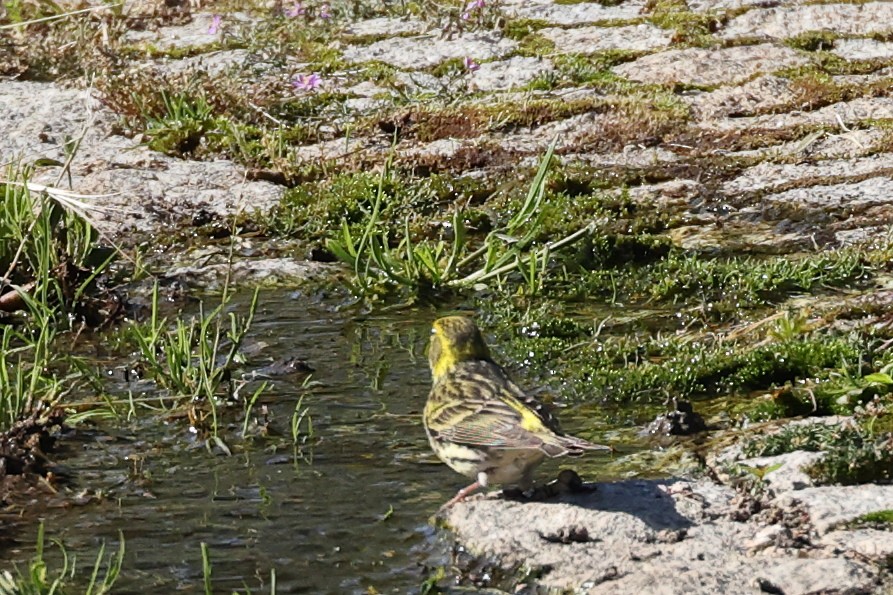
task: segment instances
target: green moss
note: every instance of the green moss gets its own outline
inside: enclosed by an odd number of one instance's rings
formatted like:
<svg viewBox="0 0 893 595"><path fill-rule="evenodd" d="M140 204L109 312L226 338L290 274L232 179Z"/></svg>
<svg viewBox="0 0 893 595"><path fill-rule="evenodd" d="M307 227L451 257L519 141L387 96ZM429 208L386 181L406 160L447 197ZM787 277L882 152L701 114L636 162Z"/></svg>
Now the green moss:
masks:
<svg viewBox="0 0 893 595"><path fill-rule="evenodd" d="M799 450L825 453L824 458L805 470L818 483L856 484L880 481L890 481L893 477L893 436L889 432L877 434L859 424L844 423L840 424L812 424L787 426L777 433L757 438L744 445L745 456L771 456Z"/></svg>
<svg viewBox="0 0 893 595"><path fill-rule="evenodd" d="M309 240L319 240L337 233L343 220L358 229L368 214L377 191L380 173L376 172L360 172L335 175L315 182L303 183L287 191L277 208L270 214L262 217L262 228L268 233L276 235L297 236ZM479 181L461 177L434 175L422 178L394 173L383 181L383 204L381 218L387 225L402 226L407 218L420 237L429 237L437 228L429 223L439 217L447 218L446 211L455 203L465 204L483 201L491 189ZM466 212L466 225L470 234L480 234L490 230L489 215L470 207Z"/></svg>
<svg viewBox="0 0 893 595"><path fill-rule="evenodd" d="M823 51L827 51L833 48L838 35L829 31L809 31L785 40L785 44L792 48L810 52Z"/></svg>
<svg viewBox="0 0 893 595"><path fill-rule="evenodd" d="M593 85L607 88L617 86L624 80L610 71L614 66L637 59L642 53L623 50L609 50L586 55L582 54L562 54L555 57L553 61L561 82L572 86Z"/></svg>
<svg viewBox="0 0 893 595"><path fill-rule="evenodd" d="M555 53L556 48L554 42L535 32L527 35L519 40L519 44L516 50L516 54L520 56L541 57Z"/></svg>
<svg viewBox="0 0 893 595"><path fill-rule="evenodd" d="M659 402L669 395L685 398L767 388L808 378L828 378L844 361L858 361L859 345L855 339L813 336L761 345L703 340L699 341L671 335L644 336L629 329L620 336L600 336L597 324L568 318L562 315L562 307L554 307L536 312L528 312L523 323L515 321L514 326L519 329L539 328L535 334L524 332L503 343L508 360L525 364L530 374L562 379L562 392L571 399L622 402ZM481 305L492 312L495 305Z"/></svg>
<svg viewBox="0 0 893 595"><path fill-rule="evenodd" d="M503 30L503 34L508 38L517 41L521 41L538 30L549 26L548 22L536 19L511 19L506 24Z"/></svg>
<svg viewBox="0 0 893 595"><path fill-rule="evenodd" d="M712 35L722 24L724 17L711 13L696 13L689 10L684 0L649 0L648 5L651 14L648 20L655 25L664 29L670 29L674 31L673 42L693 46L706 46L715 45L716 41Z"/></svg>
<svg viewBox="0 0 893 595"><path fill-rule="evenodd" d="M596 268L582 278L578 290L588 295L618 296L625 301L639 301L646 300L675 303L694 301L709 309L718 309L720 314L731 306L733 310L766 305L793 293L812 290L821 286L850 286L870 276L871 267L859 249L845 249L796 258L785 256L764 258L748 257L711 258L674 249L663 260L641 267L624 267L617 269Z"/></svg>
<svg viewBox="0 0 893 595"><path fill-rule="evenodd" d="M871 525L873 526L882 525L889 529L893 524L893 510L886 509L864 514L853 521L852 525Z"/></svg>

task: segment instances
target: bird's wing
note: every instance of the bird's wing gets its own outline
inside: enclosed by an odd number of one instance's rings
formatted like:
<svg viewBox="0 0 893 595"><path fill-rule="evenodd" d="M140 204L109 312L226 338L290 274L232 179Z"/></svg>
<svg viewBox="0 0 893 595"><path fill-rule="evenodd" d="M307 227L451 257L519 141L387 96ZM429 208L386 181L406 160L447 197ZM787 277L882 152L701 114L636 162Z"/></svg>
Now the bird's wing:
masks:
<svg viewBox="0 0 893 595"><path fill-rule="evenodd" d="M472 446L504 448L541 448L554 442L558 446L558 438L542 416L526 402L527 398L519 388L508 380L498 366L488 363L493 369L483 376L470 369L467 375L460 371L448 382L439 382L432 390L427 404L428 412L426 416L429 431L445 440Z"/></svg>

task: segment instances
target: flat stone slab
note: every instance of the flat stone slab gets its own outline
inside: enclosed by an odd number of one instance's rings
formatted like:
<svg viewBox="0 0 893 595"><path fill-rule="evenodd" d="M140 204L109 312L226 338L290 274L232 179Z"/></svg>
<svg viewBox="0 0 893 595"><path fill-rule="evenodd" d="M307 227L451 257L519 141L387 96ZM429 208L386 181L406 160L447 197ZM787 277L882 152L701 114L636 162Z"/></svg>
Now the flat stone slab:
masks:
<svg viewBox="0 0 893 595"><path fill-rule="evenodd" d="M859 529L850 531L832 531L821 537L821 543L825 546L840 551L850 550L868 558L884 562L893 556L893 532L888 530L866 529Z"/></svg>
<svg viewBox="0 0 893 595"><path fill-rule="evenodd" d="M689 9L694 12L704 12L711 11L722 12L752 7L769 7L775 4L778 0L687 0L686 4ZM796 4L801 2L791 2L789 3Z"/></svg>
<svg viewBox="0 0 893 595"><path fill-rule="evenodd" d="M788 47L766 44L717 49L693 48L666 51L646 56L632 62L619 65L613 68L614 72L631 80L648 83L684 83L700 85L715 85L742 82L757 74L775 71L784 68L807 64L809 60L806 56Z"/></svg>
<svg viewBox="0 0 893 595"><path fill-rule="evenodd" d="M672 38L671 32L648 24L630 25L632 26L610 27L584 27L567 29L557 27L541 29L538 33L553 42L557 52L588 54L600 51L617 49L635 51L647 51L668 46Z"/></svg>
<svg viewBox="0 0 893 595"><path fill-rule="evenodd" d="M260 209L268 209L278 204L284 188L266 182L246 180L244 168L226 160L192 161L170 157L151 150L137 141L112 133L118 118L94 98L90 90L64 89L48 83L5 81L0 87L0 134L5 140L0 146L0 161L32 163L40 157L65 161L63 146L66 137L76 138L83 134L83 140L71 167L73 191L85 195L105 195L98 198L83 198L84 202L94 207L90 212L91 222L115 239L127 243L129 231L156 232L179 219L192 219L201 209L223 216ZM58 167L44 166L35 170L32 182L54 185L60 171Z"/></svg>
<svg viewBox="0 0 893 595"><path fill-rule="evenodd" d="M380 61L401 68L424 68L437 65L447 60L467 57L479 62L505 56L517 47L517 42L500 36L494 33L466 33L449 39L444 39L438 34L430 34L418 36L389 38L362 46L348 46L343 53L343 58L352 62Z"/></svg>
<svg viewBox="0 0 893 595"><path fill-rule="evenodd" d="M749 115L790 104L795 98L788 79L766 74L737 86L722 87L714 91L682 97L691 107L695 116L701 119L712 119L724 117Z"/></svg>
<svg viewBox="0 0 893 595"><path fill-rule="evenodd" d="M508 17L540 20L555 25L572 25L639 18L643 16L646 4L643 0L627 0L615 6L604 6L595 2L583 2L572 4L555 4L548 0L509 2L503 4L503 10Z"/></svg>
<svg viewBox="0 0 893 595"><path fill-rule="evenodd" d="M389 17L379 17L348 24L344 30L345 34L357 36L384 36L382 37L409 34L419 34L428 30L429 26L422 21L414 19L408 19Z"/></svg>
<svg viewBox="0 0 893 595"><path fill-rule="evenodd" d="M469 552L488 558L507 570L520 566L533 571L535 587L591 593L680 593L693 594L782 592L786 594L872 592L879 570L863 563L823 551L789 550L767 546L770 536L784 535L786 528L778 525L762 525L759 521L736 522L728 518L736 496L732 489L708 482L662 481L624 481L600 484L593 494L563 496L557 501L517 503L486 496L457 504L446 512L446 521Z"/></svg>
<svg viewBox="0 0 893 595"><path fill-rule="evenodd" d="M839 39L834 42L833 53L847 60L861 60L888 59L893 57L893 42L884 42L872 39Z"/></svg>
<svg viewBox="0 0 893 595"><path fill-rule="evenodd" d="M866 514L889 510L893 510L893 485L883 485L866 484L853 486L828 486L808 488L784 494L778 499L780 504L785 506L797 503L805 507L810 517L812 524L819 535L823 535Z"/></svg>
<svg viewBox="0 0 893 595"><path fill-rule="evenodd" d="M845 35L865 35L889 30L893 21L893 2L869 2L862 4L815 4L799 6L781 6L763 9L754 9L732 19L722 31L721 36L726 39L738 37L756 37L780 39L787 39L811 31L828 31Z"/></svg>
<svg viewBox="0 0 893 595"><path fill-rule="evenodd" d="M731 196L741 193L771 191L795 184L806 186L830 179L854 178L873 175L880 173L893 173L893 153L882 153L865 157L856 161L849 159L824 160L814 163L790 163L778 164L764 162L746 170L738 177L722 185L722 193Z"/></svg>
<svg viewBox="0 0 893 595"><path fill-rule="evenodd" d="M221 41L227 28L250 22L249 17L242 13L230 13L219 17L219 24L215 24L219 16L212 13L196 13L190 22L183 25L164 27L153 30L129 31L123 35L122 41L126 43L146 47L152 47L166 50L202 47Z"/></svg>
<svg viewBox="0 0 893 595"><path fill-rule="evenodd" d="M503 61L496 61L483 63L478 70L470 74L468 81L469 90L487 92L504 91L524 86L544 74L555 70L549 59L517 56Z"/></svg>
<svg viewBox="0 0 893 595"><path fill-rule="evenodd" d="M851 218L873 207L893 205L893 180L888 176L871 178L858 182L827 185L813 185L806 187L793 189L763 197L761 208L764 212L764 216L774 219L773 214L777 213L800 220L825 222L829 220Z"/></svg>
<svg viewBox="0 0 893 595"><path fill-rule="evenodd" d="M721 131L744 130L756 131L761 129L774 130L806 126L829 126L839 127L867 120L893 119L893 98L885 97L863 97L850 101L837 103L812 111L795 111L784 113L745 117L716 119L697 122L697 126Z"/></svg>

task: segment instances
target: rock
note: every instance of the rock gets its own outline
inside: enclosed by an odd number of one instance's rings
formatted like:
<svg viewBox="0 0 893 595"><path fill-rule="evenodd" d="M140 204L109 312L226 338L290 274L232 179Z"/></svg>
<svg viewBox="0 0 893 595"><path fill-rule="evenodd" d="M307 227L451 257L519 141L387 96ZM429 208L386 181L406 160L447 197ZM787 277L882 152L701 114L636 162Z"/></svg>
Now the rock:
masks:
<svg viewBox="0 0 893 595"><path fill-rule="evenodd" d="M886 563L893 555L893 532L888 530L866 529L859 529L855 530L832 531L822 536L819 543L838 552L852 551L871 559Z"/></svg>
<svg viewBox="0 0 893 595"><path fill-rule="evenodd" d="M841 39L834 42L833 53L847 60L861 60L888 59L893 57L893 42L884 42L871 39Z"/></svg>
<svg viewBox="0 0 893 595"><path fill-rule="evenodd" d="M772 75L764 75L738 86L723 87L711 92L700 93L683 97L692 108L694 115L702 119L712 119L722 117L750 115L789 104L794 100L795 94L790 90L790 80Z"/></svg>
<svg viewBox="0 0 893 595"><path fill-rule="evenodd" d="M760 73L774 71L782 68L800 66L809 62L807 57L790 48L768 44L750 46L741 46L718 49L694 48L667 51L649 55L629 63L622 64L613 68L614 72L631 80L649 83L682 83L702 85L742 82Z"/></svg>
<svg viewBox="0 0 893 595"><path fill-rule="evenodd" d="M811 31L826 31L844 35L868 35L875 32L886 31L893 20L893 2L868 2L861 4L815 4L799 6L779 6L771 8L751 10L732 19L721 33L722 38L749 37L765 37L777 39L786 39Z"/></svg>
<svg viewBox="0 0 893 595"><path fill-rule="evenodd" d="M466 548L508 570L522 565L533 572L535 588L600 593L684 593L689 594L758 593L772 586L779 592L803 594L819 592L872 592L880 571L864 563L819 550L801 558L797 549L790 552L768 548L784 528L765 528L756 519L742 523L728 518L735 491L708 482L660 481L624 481L600 484L593 494L566 496L554 502L521 504L488 497L477 498L458 504L446 512L446 521Z"/></svg>
<svg viewBox="0 0 893 595"><path fill-rule="evenodd" d="M243 13L229 13L224 17L210 13L195 13L190 22L184 25L162 27L155 30L131 30L124 34L122 41L126 44L131 44L141 47L149 47L168 50L200 47L209 45L221 41L224 31L228 28L251 22L249 17Z"/></svg>
<svg viewBox="0 0 893 595"><path fill-rule="evenodd" d="M706 431L707 427L702 416L694 411L690 401L675 401L675 407L673 411L660 415L643 430L640 434L651 436L684 436Z"/></svg>
<svg viewBox="0 0 893 595"><path fill-rule="evenodd" d="M833 159L817 161L812 163L778 163L764 162L743 171L741 175L723 184L721 190L725 195L739 195L752 192L778 191L791 186L809 187L816 183L832 179L861 178L886 172L893 171L893 153L882 153L868 156L855 163L849 159ZM784 199L791 198L786 195Z"/></svg>
<svg viewBox="0 0 893 595"><path fill-rule="evenodd" d="M268 259L238 260L232 263L207 264L196 266L181 266L172 268L165 273L165 278L177 280L188 285L197 285L210 290L220 289L228 273L232 281L267 286L286 284L292 285L314 279L331 278L343 269L337 265L307 261L300 261L288 258L270 258Z"/></svg>
<svg viewBox="0 0 893 595"><path fill-rule="evenodd" d="M91 221L102 231L126 245L139 239L128 232L136 230L145 235L157 232L177 219L191 220L202 208L216 215L226 216L257 208L263 210L277 205L284 189L267 182L246 180L244 169L229 161L191 161L170 157L151 150L134 140L111 133L118 118L94 99L89 91L63 89L51 84L7 81L0 88L0 136L8 140L0 146L0 161L31 163L39 157L64 161L63 140L67 137L76 138L83 133L83 141L71 167L73 191L99 197L82 199L90 206ZM55 184L59 167L40 167L31 178L34 183Z"/></svg>
<svg viewBox="0 0 893 595"><path fill-rule="evenodd" d="M642 0L628 0L613 6L606 6L596 2L583 2L571 4L556 4L548 0L520 1L503 2L503 10L508 18L520 18L540 20L555 25L574 25L615 20L624 20L638 18L645 9L646 3Z"/></svg>
<svg viewBox="0 0 893 595"><path fill-rule="evenodd" d="M884 485L864 484L852 486L825 486L808 488L780 495L778 501L781 506L789 507L795 504L802 506L808 513L815 529L819 535L823 535L868 513L893 510L893 485Z"/></svg>
<svg viewBox="0 0 893 595"><path fill-rule="evenodd" d="M772 469L761 476L762 480L777 493L799 490L813 486L814 482L807 472L809 467L819 462L825 457L825 453L801 451L796 451L775 456L759 457L739 460L736 465L757 470Z"/></svg>
<svg viewBox="0 0 893 595"><path fill-rule="evenodd" d="M504 61L487 62L480 65L480 69L470 75L468 83L469 90L490 92L495 91L501 91L524 86L541 75L552 72L554 68L548 59L516 56Z"/></svg>
<svg viewBox="0 0 893 595"><path fill-rule="evenodd" d="M469 57L478 62L504 56L516 48L518 42L490 33L467 33L448 39L443 38L438 34L429 34L411 37L392 37L364 46L349 46L343 52L344 59L353 62L379 61L402 68L424 68L434 66L447 60Z"/></svg>
<svg viewBox="0 0 893 595"><path fill-rule="evenodd" d="M379 36L384 37L389 37L407 34L419 34L424 32L430 27L421 20L386 17L380 17L351 23L346 26L344 31L347 35L375 37Z"/></svg>
<svg viewBox="0 0 893 595"><path fill-rule="evenodd" d="M753 135L761 130L775 131L800 127L810 127L825 126L845 129L848 125L858 122L876 119L881 120L893 118L893 99L886 97L864 97L850 101L837 103L812 111L794 111L785 113L702 121L698 126L719 131L746 130Z"/></svg>
<svg viewBox="0 0 893 595"><path fill-rule="evenodd" d="M563 28L546 28L539 31L541 35L555 44L555 50L564 53L572 53L589 54L600 51L618 49L636 51L647 51L668 46L671 41L671 32L648 24L641 24L621 27L584 27L567 29Z"/></svg>

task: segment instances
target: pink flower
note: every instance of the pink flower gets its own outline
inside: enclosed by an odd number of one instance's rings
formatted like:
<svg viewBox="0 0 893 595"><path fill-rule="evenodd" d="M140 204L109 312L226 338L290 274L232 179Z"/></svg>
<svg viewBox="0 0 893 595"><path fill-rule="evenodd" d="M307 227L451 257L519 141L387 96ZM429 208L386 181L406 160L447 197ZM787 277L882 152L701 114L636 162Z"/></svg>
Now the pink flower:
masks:
<svg viewBox="0 0 893 595"><path fill-rule="evenodd" d="M294 77L291 84L297 89L304 91L313 91L320 87L322 83L322 78L316 73L314 73L309 75L301 74Z"/></svg>
<svg viewBox="0 0 893 595"><path fill-rule="evenodd" d="M466 21L469 20L470 16L470 13L468 12L463 12L461 15L461 19Z"/></svg>
<svg viewBox="0 0 893 595"><path fill-rule="evenodd" d="M285 15L290 18L295 18L305 14L305 10L300 2L294 2L292 7L286 10Z"/></svg>
<svg viewBox="0 0 893 595"><path fill-rule="evenodd" d="M329 4L323 4L320 10L319 17L322 19L327 20L331 18L331 13Z"/></svg>
<svg viewBox="0 0 893 595"><path fill-rule="evenodd" d="M480 69L480 65L473 60L473 59L469 57L465 57L463 62L465 67L468 71L472 72L476 71Z"/></svg>
<svg viewBox="0 0 893 595"><path fill-rule="evenodd" d="M219 32L222 21L222 15L216 14L212 16L212 21L206 33L210 35L215 35Z"/></svg>
<svg viewBox="0 0 893 595"><path fill-rule="evenodd" d="M483 9L486 4L486 0L472 0L467 6L466 11L470 11Z"/></svg>

